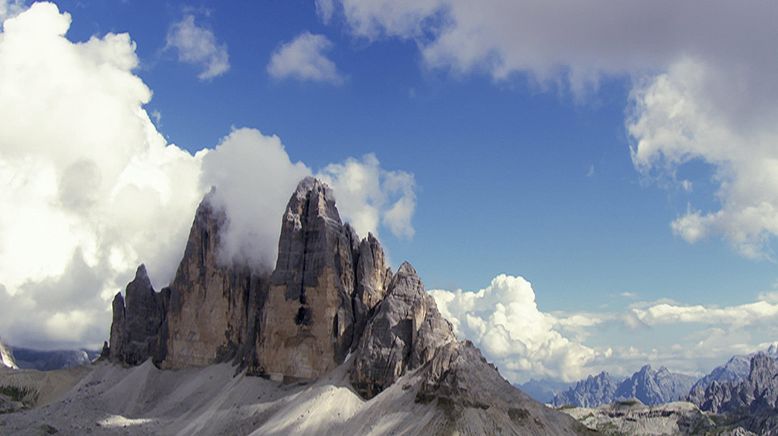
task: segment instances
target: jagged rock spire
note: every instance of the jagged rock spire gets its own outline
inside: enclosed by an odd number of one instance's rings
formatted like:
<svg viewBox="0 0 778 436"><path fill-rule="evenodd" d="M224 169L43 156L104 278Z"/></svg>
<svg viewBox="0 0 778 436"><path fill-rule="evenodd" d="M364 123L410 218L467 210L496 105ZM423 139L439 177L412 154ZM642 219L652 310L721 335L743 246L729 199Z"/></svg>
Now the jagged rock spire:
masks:
<svg viewBox="0 0 778 436"><path fill-rule="evenodd" d="M431 360L437 350L446 344L456 341L451 325L440 315L434 300L426 291L414 268L406 261L401 266L391 280L386 296L379 304L376 314L369 321L358 346L351 376L352 383L359 393L367 398L373 397L392 384L406 372L423 366Z"/></svg>
<svg viewBox="0 0 778 436"><path fill-rule="evenodd" d="M154 290L146 270L145 265L141 264L136 271L135 278L128 284L125 292L126 298L119 293L115 297L113 301L113 317L109 353L110 359L133 365L141 363L150 358L160 361L163 345L163 341L160 335L160 329L166 317L163 299L163 294L157 294Z"/></svg>
<svg viewBox="0 0 778 436"><path fill-rule="evenodd" d="M319 180L309 177L301 181L289 201L283 217L276 268L272 276L266 304L273 309L263 311L260 326L261 333L257 350L262 371L274 377L301 378L308 379L318 377L342 363L352 344L355 333L354 299L355 295L355 272L359 254L356 234L349 226L342 223L330 188Z"/></svg>
<svg viewBox="0 0 778 436"><path fill-rule="evenodd" d="M215 206L214 197L217 191L212 188L199 205L191 228L184 254L174 279L169 288L170 301L166 326L166 352L163 367L199 366L232 359L245 344L253 343L256 332L253 324L249 325L258 309L259 291L263 286L264 276L255 274L247 265L224 265L220 262L219 253L222 232L227 222L227 217L224 210Z"/></svg>

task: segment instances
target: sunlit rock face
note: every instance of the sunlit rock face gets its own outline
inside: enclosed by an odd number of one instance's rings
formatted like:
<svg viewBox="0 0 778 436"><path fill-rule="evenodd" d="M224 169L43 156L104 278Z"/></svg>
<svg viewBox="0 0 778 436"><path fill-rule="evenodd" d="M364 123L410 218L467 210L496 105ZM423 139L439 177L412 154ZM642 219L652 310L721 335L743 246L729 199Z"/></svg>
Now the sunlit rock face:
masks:
<svg viewBox="0 0 778 436"><path fill-rule="evenodd" d="M225 212L214 207L211 201L213 190L203 200L197 209L184 254L174 279L170 286L170 302L165 335L167 344L162 366L170 368L190 366L199 366L230 359L235 356L241 344L247 343L249 312L252 301L250 297L262 287L262 276L252 272L252 268L246 265L223 265L219 257L220 237L227 220Z"/></svg>
<svg viewBox="0 0 778 436"><path fill-rule="evenodd" d="M354 305L359 244L358 237L351 227L341 223L332 192L326 185L313 178L306 178L299 185L289 202L283 217L276 268L272 276L265 310L262 314L257 348L261 370L273 377L312 379L324 374L343 362L352 344L355 334L355 322ZM383 251L379 257L383 263Z"/></svg>

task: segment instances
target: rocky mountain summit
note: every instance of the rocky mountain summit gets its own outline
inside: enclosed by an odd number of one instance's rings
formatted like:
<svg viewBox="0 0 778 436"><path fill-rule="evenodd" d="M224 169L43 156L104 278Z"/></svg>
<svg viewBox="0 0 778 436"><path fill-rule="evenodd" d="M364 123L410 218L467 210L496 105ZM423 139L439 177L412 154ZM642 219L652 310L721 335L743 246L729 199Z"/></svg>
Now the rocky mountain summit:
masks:
<svg viewBox="0 0 778 436"><path fill-rule="evenodd" d="M718 413L740 413L744 412L751 413L767 412L778 413L778 360L765 353L758 353L751 357L749 372L745 378L719 382L714 380L704 390L699 386L690 393L689 400L697 405L703 410Z"/></svg>
<svg viewBox="0 0 778 436"><path fill-rule="evenodd" d="M615 377L603 371L595 376L589 376L585 379L578 382L573 386L566 390L556 395L553 400L553 404L557 407L567 406L584 407L596 407L605 404L611 403L616 397L616 392L618 389L620 381Z"/></svg>
<svg viewBox="0 0 778 436"><path fill-rule="evenodd" d="M19 369L16 363L13 355L8 347L2 342L0 342L0 366L13 369Z"/></svg>
<svg viewBox="0 0 778 436"><path fill-rule="evenodd" d="M198 367L229 361L247 373L277 381L310 383L346 370L345 380L366 401L379 397L406 376L415 378L398 392L407 391L418 405L433 405L436 412L424 419L440 423L441 431L467 433L575 434L584 428L571 418L535 402L508 383L471 343L457 340L449 322L442 317L415 270L407 261L393 274L378 240L372 234L361 240L349 224L342 223L331 188L315 178L306 178L297 186L283 215L276 266L271 272L256 265L226 264L220 253L220 236L230 217L215 206L213 189L198 206L184 254L172 284L156 293L142 265L138 267L134 280L114 300L110 340L103 353L108 360L130 367L151 360L159 369Z"/></svg>
<svg viewBox="0 0 778 436"><path fill-rule="evenodd" d="M604 372L581 381L569 389L557 395L554 399L554 406L598 407L615 401L636 399L647 405L653 405L675 401L685 398L696 378L686 375L673 373L664 367L655 370L649 365L645 365L631 376L620 380Z"/></svg>
<svg viewBox="0 0 778 436"><path fill-rule="evenodd" d="M718 382L719 384L732 383L736 384L747 379L751 371L751 361L757 354L762 353L773 359L778 359L778 346L772 345L765 350L756 352L746 355L736 355L732 357L724 364L715 368L708 374L699 379L691 388L689 395L693 402L699 403L699 399L703 397L706 389L714 382Z"/></svg>

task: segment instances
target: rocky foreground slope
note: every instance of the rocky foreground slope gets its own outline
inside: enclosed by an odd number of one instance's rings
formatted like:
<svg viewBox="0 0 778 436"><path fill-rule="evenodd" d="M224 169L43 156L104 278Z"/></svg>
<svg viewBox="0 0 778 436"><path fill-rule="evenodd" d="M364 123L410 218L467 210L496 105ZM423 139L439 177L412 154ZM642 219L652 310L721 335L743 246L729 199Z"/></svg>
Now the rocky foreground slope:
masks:
<svg viewBox="0 0 778 436"><path fill-rule="evenodd" d="M276 267L270 272L260 266L225 263L220 254L220 233L230 218L213 204L213 190L198 207L181 264L171 285L156 293L142 264L124 294L114 298L110 340L103 353L110 361L133 367L149 360L159 368L191 368L231 361L246 375L260 375L276 384L262 389L280 397L282 392L301 392L308 388L280 388L276 382L321 385L322 380L330 380L329 385L352 392L361 409L384 415L381 427L360 427L361 418L354 421L360 433L398 431L473 434L574 434L585 429L568 416L537 403L509 384L470 342L458 341L410 263L405 263L393 274L379 242L371 234L360 240L354 230L340 219L332 191L319 180L308 178L300 182L283 215ZM318 412L308 411L318 418L306 424L314 433L318 424L323 431L352 429L336 423L348 418ZM250 424L235 431L242 433L249 427L264 428L275 418L288 419L249 408ZM151 416L140 404L127 409L103 412L136 419ZM160 379L176 377L149 367L143 366ZM159 403L151 393L137 393L151 405ZM406 409L420 425L407 423ZM225 403L219 413L233 413ZM370 405L384 403L379 412ZM111 377L124 377L107 370ZM86 383L102 383L99 378Z"/></svg>

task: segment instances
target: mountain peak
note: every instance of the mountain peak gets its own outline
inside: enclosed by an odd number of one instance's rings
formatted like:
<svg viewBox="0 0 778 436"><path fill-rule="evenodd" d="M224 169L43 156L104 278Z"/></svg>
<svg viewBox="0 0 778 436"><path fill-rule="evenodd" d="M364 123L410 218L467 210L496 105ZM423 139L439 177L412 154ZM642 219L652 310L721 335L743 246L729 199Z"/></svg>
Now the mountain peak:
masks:
<svg viewBox="0 0 778 436"><path fill-rule="evenodd" d="M549 425L574 428L571 418L535 403L504 380L471 343L457 341L451 324L445 320L412 265L405 261L394 275L388 266L381 245L372 233L360 241L352 227L341 222L330 187L311 176L300 182L288 202L281 224L276 265L272 273L258 276L245 266L220 264L215 257L226 212L212 207L207 194L196 211L186 249L172 284L158 293L154 291L142 265L124 293L116 295L109 353L113 361L136 366L149 358L161 368L203 366L229 359L247 369L246 375L258 375L279 381L315 380L339 370L353 389L368 400L395 385L404 376L414 380L400 391L411 389L417 403L437 402L439 410L458 410L456 417L477 412L481 421L477 433L491 429L494 422L515 433L536 433ZM472 422L458 422L454 428L471 429ZM458 420L436 412L449 423ZM535 419L524 419L528 413Z"/></svg>
<svg viewBox="0 0 778 436"><path fill-rule="evenodd" d="M146 270L145 264L141 263L137 268L133 282L143 282L144 284L148 283L150 288L151 284L151 283Z"/></svg>
<svg viewBox="0 0 778 436"><path fill-rule="evenodd" d="M630 376L620 380L610 376L606 372L602 372L595 377L589 376L564 392L559 393L554 399L554 404L558 406L569 405L584 407L594 407L620 400L627 400L636 399L645 404L650 405L673 401L685 396L694 381L693 377L673 373L663 367L655 372L650 365L645 365Z"/></svg>

